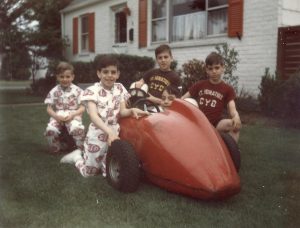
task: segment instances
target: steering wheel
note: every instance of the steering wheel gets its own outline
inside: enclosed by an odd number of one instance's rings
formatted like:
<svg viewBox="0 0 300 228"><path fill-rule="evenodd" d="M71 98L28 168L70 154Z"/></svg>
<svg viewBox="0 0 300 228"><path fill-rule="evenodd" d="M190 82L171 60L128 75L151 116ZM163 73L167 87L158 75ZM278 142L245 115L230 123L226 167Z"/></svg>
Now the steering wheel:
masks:
<svg viewBox="0 0 300 228"><path fill-rule="evenodd" d="M129 94L131 95L129 99L129 103L130 107L133 107L133 104L137 102L140 99L144 99L149 96L145 91L139 88L132 88L128 90Z"/></svg>
<svg viewBox="0 0 300 228"><path fill-rule="evenodd" d="M151 101L147 100L147 98L141 98L139 99L132 104L132 107L135 107L140 109L146 111L153 113L157 113L162 111L160 110L159 106L157 104Z"/></svg>
<svg viewBox="0 0 300 228"><path fill-rule="evenodd" d="M141 98L145 98L149 96L145 91L139 88L133 88L129 89L129 94L132 96L140 97Z"/></svg>

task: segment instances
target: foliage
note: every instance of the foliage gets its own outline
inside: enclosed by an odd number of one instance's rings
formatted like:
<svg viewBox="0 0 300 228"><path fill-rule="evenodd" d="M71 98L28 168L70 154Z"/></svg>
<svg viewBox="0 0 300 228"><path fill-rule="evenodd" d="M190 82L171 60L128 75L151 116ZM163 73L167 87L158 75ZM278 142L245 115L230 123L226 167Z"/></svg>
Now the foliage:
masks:
<svg viewBox="0 0 300 228"><path fill-rule="evenodd" d="M238 52L234 48L230 48L228 44L226 43L221 45L218 45L215 47L218 53L224 58L225 66L225 71L223 76L223 80L232 86L235 90L235 92L238 92L238 76L234 76L234 72L237 68L237 64L239 61L238 56ZM182 78L182 82L183 86L182 90L183 94L187 91L189 87L199 80L207 79L205 67L205 62L197 59L193 59L188 61L182 65L182 70L179 72Z"/></svg>
<svg viewBox="0 0 300 228"><path fill-rule="evenodd" d="M282 80L282 79L276 76L270 74L268 67L262 77L261 83L259 89L260 89L259 100L261 109L263 113L269 116L277 117L281 118L288 124L293 123L300 126L299 115L300 117L300 71L299 71L292 75L286 80Z"/></svg>
<svg viewBox="0 0 300 228"><path fill-rule="evenodd" d="M8 79L25 79L30 77L29 68L32 66L31 70L34 76L35 69L37 65L36 60L39 58L30 59L24 57L31 47L36 47L36 50L34 54L35 57L42 56L50 58L61 58L63 49L66 43L64 39L61 38L61 21L60 10L70 3L71 0L63 0L59 1L53 0L47 0L43 1L37 0L4 0L0 2L0 52L6 54L10 60L7 60L10 64L12 71L5 69L1 72L1 78ZM35 27L29 26L32 22L36 22L37 26Z"/></svg>
<svg viewBox="0 0 300 228"><path fill-rule="evenodd" d="M118 60L120 64L120 77L118 81L122 83L126 88L129 88L130 84L135 81L141 78L144 72L145 72L151 69L155 66L155 62L153 58L144 56L144 57L137 56L133 55L119 54L108 54L112 56L113 56L118 59ZM95 57L94 62L94 66L96 70L96 65L98 61L103 55L101 54Z"/></svg>
<svg viewBox="0 0 300 228"><path fill-rule="evenodd" d="M45 78L41 78L35 81L35 83L32 83L31 86L31 92L32 94L45 97L49 92L56 84L56 77L54 76L46 76Z"/></svg>
<svg viewBox="0 0 300 228"><path fill-rule="evenodd" d="M195 59L193 59L188 61L182 65L182 69L180 73L182 73L185 75L183 76L182 77L182 94L185 94L192 85L199 80L202 80L207 78L205 68L205 63L201 60Z"/></svg>
<svg viewBox="0 0 300 228"><path fill-rule="evenodd" d="M120 64L120 77L118 81L122 83L126 88L129 88L130 84L140 78L144 72L154 67L155 61L150 57L146 57L134 56L122 54L111 54L119 60ZM74 69L75 78L74 81L75 84L82 83L93 83L99 81L96 72L96 64L99 58L100 58L104 55L97 55L93 62L82 62L80 61L76 62L72 62ZM59 61L60 60L53 60L49 62L46 78L37 80L36 83L31 84L32 92L37 95L45 95L55 86L56 82L56 67Z"/></svg>
<svg viewBox="0 0 300 228"><path fill-rule="evenodd" d="M74 71L75 77L74 82L75 84L80 83L93 83L97 81L98 81L98 77L97 77L93 62L83 62L80 61L76 62L72 62L72 64L74 67Z"/></svg>
<svg viewBox="0 0 300 228"><path fill-rule="evenodd" d="M260 109L258 101L254 95L248 92L243 88L242 88L237 95L237 98L235 99L237 110L241 113L246 113L246 114L260 111Z"/></svg>
<svg viewBox="0 0 300 228"><path fill-rule="evenodd" d="M278 104L279 95L278 93L279 87L282 82L278 77L277 75L271 75L271 74L268 67L267 69L266 67L264 75L262 77L261 82L259 88L260 92L258 98L261 109L263 113L269 116L276 116L278 108L280 108Z"/></svg>
<svg viewBox="0 0 300 228"><path fill-rule="evenodd" d="M228 44L226 43L225 43L221 45L218 45L215 47L218 53L224 58L225 64L225 71L223 76L223 80L229 84L234 88L237 93L238 91L238 81L239 77L235 75L234 76L234 71L236 71L238 62L239 62L238 56L238 52L233 48L230 48Z"/></svg>
<svg viewBox="0 0 300 228"><path fill-rule="evenodd" d="M279 100L277 102L280 107L279 109L278 107L278 113L279 117L284 118L284 119L288 125L292 124L295 126L300 126L300 122L299 118L300 114L300 71L299 71L292 75L280 85L277 92L279 96Z"/></svg>
<svg viewBox="0 0 300 228"><path fill-rule="evenodd" d="M31 60L29 55L26 49L23 49L18 47L13 47L13 50L8 53L5 54L2 60L1 74L1 79L10 80L26 80L30 78L30 72L28 67L30 66Z"/></svg>
<svg viewBox="0 0 300 228"><path fill-rule="evenodd" d="M56 58L62 58L63 49L66 44L66 40L61 38L61 19L60 10L67 6L72 0L63 0L59 1L53 0L46 0L42 1L38 0L27 0L28 4L30 4L30 8L24 12L24 18L30 21L37 21L38 25L37 29L27 29L26 34L28 41L28 45L33 46L45 47L39 51L39 55L47 57L51 59Z"/></svg>

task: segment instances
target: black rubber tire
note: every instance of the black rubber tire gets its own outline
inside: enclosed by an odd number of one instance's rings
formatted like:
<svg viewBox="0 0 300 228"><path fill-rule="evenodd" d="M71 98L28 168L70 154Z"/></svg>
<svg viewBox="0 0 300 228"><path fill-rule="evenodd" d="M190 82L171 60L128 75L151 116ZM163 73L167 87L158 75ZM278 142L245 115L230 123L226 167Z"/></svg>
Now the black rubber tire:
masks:
<svg viewBox="0 0 300 228"><path fill-rule="evenodd" d="M236 142L232 137L230 134L226 133L220 132L220 134L229 151L235 167L237 171L238 172L240 168L241 164L241 157L239 148Z"/></svg>
<svg viewBox="0 0 300 228"><path fill-rule="evenodd" d="M132 192L136 191L139 185L140 179L140 171L139 160L134 150L132 145L128 142L123 140L115 140L110 147L107 155L106 166L107 181L112 187L120 191L125 192Z"/></svg>

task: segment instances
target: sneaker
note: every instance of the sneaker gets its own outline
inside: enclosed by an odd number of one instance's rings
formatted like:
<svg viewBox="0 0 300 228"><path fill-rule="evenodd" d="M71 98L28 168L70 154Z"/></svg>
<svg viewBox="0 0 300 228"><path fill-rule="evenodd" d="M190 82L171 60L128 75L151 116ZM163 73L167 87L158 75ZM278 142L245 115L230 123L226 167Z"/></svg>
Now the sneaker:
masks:
<svg viewBox="0 0 300 228"><path fill-rule="evenodd" d="M78 161L80 159L82 159L82 155L81 150L77 149L73 151L74 152L69 153L61 158L60 163L64 163L75 164L77 160Z"/></svg>

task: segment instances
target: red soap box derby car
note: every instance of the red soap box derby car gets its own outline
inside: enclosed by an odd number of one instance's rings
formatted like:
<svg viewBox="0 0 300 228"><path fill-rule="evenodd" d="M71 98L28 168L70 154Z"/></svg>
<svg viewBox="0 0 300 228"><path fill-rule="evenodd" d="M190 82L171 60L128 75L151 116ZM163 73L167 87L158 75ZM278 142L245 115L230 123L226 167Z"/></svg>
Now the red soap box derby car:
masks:
<svg viewBox="0 0 300 228"><path fill-rule="evenodd" d="M240 179L238 173L240 163L239 150L234 140L227 134L221 134L215 130L201 111L196 107L186 101L176 99L168 110L137 119L131 118L124 118L120 120L121 129L120 136L121 140L114 141L107 154L107 180L110 185L119 190L125 192L133 192L137 190L139 184L141 173L151 182L160 187L169 191L200 199L210 199L215 200L227 198L240 192Z"/></svg>

